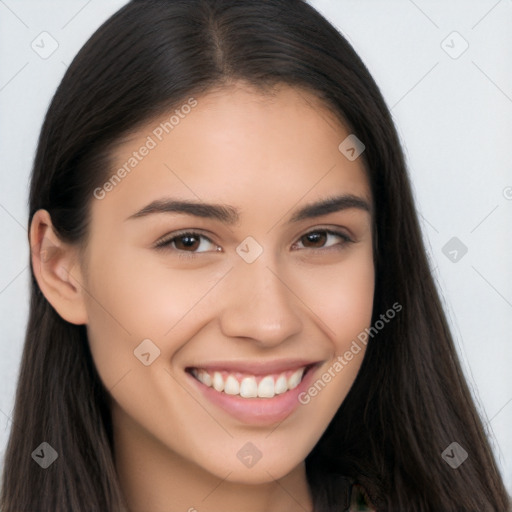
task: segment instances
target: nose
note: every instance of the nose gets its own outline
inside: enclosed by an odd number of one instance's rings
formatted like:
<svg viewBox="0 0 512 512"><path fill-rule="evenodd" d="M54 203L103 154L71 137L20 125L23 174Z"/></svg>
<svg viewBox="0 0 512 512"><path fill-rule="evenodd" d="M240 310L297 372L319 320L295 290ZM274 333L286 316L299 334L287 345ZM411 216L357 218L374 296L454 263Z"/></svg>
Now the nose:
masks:
<svg viewBox="0 0 512 512"><path fill-rule="evenodd" d="M300 332L303 326L298 306L301 302L285 279L279 272L268 267L261 257L255 262L248 264L242 261L230 274L226 287L226 299L220 318L220 323L223 334L230 337L249 338L262 346L276 346L288 338Z"/></svg>

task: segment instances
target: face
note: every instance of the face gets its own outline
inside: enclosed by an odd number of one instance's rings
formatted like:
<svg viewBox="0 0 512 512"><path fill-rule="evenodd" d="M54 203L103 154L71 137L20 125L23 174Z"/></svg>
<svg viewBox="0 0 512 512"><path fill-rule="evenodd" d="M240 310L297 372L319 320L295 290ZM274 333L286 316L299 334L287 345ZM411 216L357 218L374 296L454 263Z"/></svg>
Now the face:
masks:
<svg viewBox="0 0 512 512"><path fill-rule="evenodd" d="M177 456L223 479L254 484L281 477L302 463L324 432L352 385L364 357L364 344L355 350L353 340L370 325L374 288L371 222L371 196L361 157L350 161L337 147L350 133L313 96L282 85L270 95L240 85L188 100L179 108L150 123L116 148L115 161L106 185L95 191L85 263L84 282L88 333L92 355L102 381L111 394L115 429L121 436L127 433L161 453Z"/></svg>

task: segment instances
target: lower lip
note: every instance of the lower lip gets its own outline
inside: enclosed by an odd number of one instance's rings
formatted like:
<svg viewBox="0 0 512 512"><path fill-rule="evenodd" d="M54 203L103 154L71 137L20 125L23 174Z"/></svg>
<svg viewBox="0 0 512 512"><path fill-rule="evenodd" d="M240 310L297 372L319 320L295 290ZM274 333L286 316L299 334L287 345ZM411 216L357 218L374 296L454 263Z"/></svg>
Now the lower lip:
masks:
<svg viewBox="0 0 512 512"><path fill-rule="evenodd" d="M223 392L219 392L197 380L191 373L185 372L188 377L202 394L206 398L214 404L242 422L248 424L266 425L282 421L292 413L300 404L298 396L308 388L313 378L317 363L307 371L299 385L295 388L272 398L243 398L238 395L229 395Z"/></svg>

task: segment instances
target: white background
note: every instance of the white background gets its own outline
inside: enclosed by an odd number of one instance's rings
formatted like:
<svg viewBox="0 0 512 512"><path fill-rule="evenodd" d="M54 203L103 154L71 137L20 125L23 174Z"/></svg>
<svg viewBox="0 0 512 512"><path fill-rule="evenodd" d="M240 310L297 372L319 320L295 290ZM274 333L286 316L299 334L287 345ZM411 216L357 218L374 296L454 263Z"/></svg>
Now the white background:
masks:
<svg viewBox="0 0 512 512"><path fill-rule="evenodd" d="M372 1L368 0L311 0L311 4L323 13L350 41L378 83L394 118L405 150L431 261L454 334L464 370L486 426L508 488L512 492L512 297L512 150L512 0L435 1L419 0ZM0 226L2 234L0 248L0 456L2 460L11 424L10 418L28 311L29 255L26 229L28 181L40 128L49 102L66 69L82 45L107 17L125 4L125 0L74 0L48 1L0 0ZM59 44L55 52L44 60L30 47L33 41L41 46L41 33L46 30ZM455 263L442 253L443 246L453 237L457 237L469 251ZM467 43L468 49L458 56Z"/></svg>

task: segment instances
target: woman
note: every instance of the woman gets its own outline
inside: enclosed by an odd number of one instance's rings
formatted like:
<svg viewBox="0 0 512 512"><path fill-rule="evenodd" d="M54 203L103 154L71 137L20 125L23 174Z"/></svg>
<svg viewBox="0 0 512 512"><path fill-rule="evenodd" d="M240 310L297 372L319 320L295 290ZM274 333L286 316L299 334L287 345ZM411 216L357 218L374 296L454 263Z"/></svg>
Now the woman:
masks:
<svg viewBox="0 0 512 512"><path fill-rule="evenodd" d="M510 503L463 374L428 265L401 148L389 112L373 79L346 40L303 0L133 0L99 28L75 58L54 97L41 132L31 183L29 216L32 272L31 309L2 486L2 511L230 511L355 510L362 501L375 510L509 511Z"/></svg>

